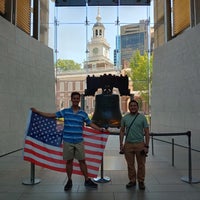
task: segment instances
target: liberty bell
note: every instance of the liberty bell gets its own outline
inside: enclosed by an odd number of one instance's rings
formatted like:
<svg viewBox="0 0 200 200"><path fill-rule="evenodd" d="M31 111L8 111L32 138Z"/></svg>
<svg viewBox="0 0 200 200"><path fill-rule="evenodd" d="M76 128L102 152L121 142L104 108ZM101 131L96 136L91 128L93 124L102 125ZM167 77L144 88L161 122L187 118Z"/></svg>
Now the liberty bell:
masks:
<svg viewBox="0 0 200 200"><path fill-rule="evenodd" d="M120 109L119 95L115 94L112 93L113 87L114 87L118 88L121 95L130 95L130 91L129 91L127 87L128 87L128 77L125 78L121 76L120 77L113 75L105 75L98 77L92 77L88 76L87 79L87 88L85 91L85 95L94 95L98 88L102 88L102 94L99 94L95 96L95 108L94 113L92 117L92 122L98 125L98 126L108 128L108 127L115 128L113 127L119 128L120 126L121 119L122 117ZM127 88L125 91L123 88Z"/></svg>
<svg viewBox="0 0 200 200"><path fill-rule="evenodd" d="M120 123L122 115L121 114L119 104L119 95L113 94L99 94L101 95L96 95L96 99L95 100L96 104L95 105L95 110L92 119L93 122L98 125L98 126L107 128L110 127L120 127Z"/></svg>

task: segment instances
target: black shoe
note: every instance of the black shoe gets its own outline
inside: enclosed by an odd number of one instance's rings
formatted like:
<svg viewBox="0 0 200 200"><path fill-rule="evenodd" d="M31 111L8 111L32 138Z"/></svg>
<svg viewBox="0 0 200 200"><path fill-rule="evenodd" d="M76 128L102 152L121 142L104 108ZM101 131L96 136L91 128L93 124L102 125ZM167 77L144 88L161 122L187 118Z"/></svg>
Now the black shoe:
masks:
<svg viewBox="0 0 200 200"><path fill-rule="evenodd" d="M145 186L144 182L139 182L139 189L141 190L145 190Z"/></svg>
<svg viewBox="0 0 200 200"><path fill-rule="evenodd" d="M130 181L127 185L126 183L126 188L130 188L136 186L136 182L132 182Z"/></svg>
<svg viewBox="0 0 200 200"><path fill-rule="evenodd" d="M97 188L99 186L90 179L87 180L87 182L86 180L84 185L87 187L93 188Z"/></svg>
<svg viewBox="0 0 200 200"><path fill-rule="evenodd" d="M67 191L71 189L72 187L72 180L68 180L67 184L65 185L64 190Z"/></svg>

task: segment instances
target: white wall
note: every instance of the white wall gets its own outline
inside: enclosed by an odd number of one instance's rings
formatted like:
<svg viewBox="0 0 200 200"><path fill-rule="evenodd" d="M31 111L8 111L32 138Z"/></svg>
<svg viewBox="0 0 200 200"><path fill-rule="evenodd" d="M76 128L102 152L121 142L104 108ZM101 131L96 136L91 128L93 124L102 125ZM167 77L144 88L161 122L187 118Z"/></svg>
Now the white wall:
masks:
<svg viewBox="0 0 200 200"><path fill-rule="evenodd" d="M0 17L0 156L13 151L14 151L23 147L24 135L28 113L30 107L36 107L45 111L55 111L55 82L53 62L53 50L44 45L38 41L30 37L22 31L8 22L4 18Z"/></svg>
<svg viewBox="0 0 200 200"><path fill-rule="evenodd" d="M200 79L200 25L186 31L163 46L155 50L154 55L153 73L152 94L152 105L151 112L152 110L151 131L154 132L166 132L170 133L179 132L185 132L189 130L192 132L192 147L196 149L200 150ZM179 142L187 144L187 137L178 137L175 142Z"/></svg>

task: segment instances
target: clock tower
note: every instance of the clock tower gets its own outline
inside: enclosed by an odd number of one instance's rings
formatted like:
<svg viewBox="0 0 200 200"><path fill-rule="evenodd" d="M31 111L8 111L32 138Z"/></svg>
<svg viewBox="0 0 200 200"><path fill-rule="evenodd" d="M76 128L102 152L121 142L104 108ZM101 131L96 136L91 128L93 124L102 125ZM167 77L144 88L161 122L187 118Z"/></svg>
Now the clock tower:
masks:
<svg viewBox="0 0 200 200"><path fill-rule="evenodd" d="M88 42L87 47L87 48L89 51L88 55L87 60L84 64L84 68L89 70L102 69L109 69L113 68L113 64L110 59L109 57L110 55L110 47L105 38L105 28L103 24L102 25L101 20L100 11L98 7L98 13L96 18L96 22L93 26L93 30L92 28L93 34L91 40L91 42Z"/></svg>

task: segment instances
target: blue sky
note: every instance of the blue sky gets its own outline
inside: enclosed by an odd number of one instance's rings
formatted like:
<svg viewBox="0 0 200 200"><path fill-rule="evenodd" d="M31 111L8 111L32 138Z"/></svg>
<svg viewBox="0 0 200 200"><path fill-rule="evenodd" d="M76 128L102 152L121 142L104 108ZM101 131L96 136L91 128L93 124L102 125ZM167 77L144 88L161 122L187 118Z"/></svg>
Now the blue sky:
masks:
<svg viewBox="0 0 200 200"><path fill-rule="evenodd" d="M56 62L56 59L69 59L73 60L78 63L82 64L86 59L86 47L87 41L91 41L92 31L93 24L96 23L96 18L98 10L98 7L93 6L85 7L55 7L55 3L51 1L50 6L49 34L50 38L49 42L49 46L54 49L57 47L58 52L54 59ZM100 7L100 14L102 19L101 21L105 27L105 37L111 48L110 51L110 59L113 60L113 51L116 47L115 38L119 31L119 27L117 25L116 27L117 15L119 18L120 25L124 25L134 23L139 23L140 20L147 20L150 16L150 26L153 26L153 6L151 2L151 6L130 6L112 7L108 6ZM57 31L56 31L54 23L55 17L58 22ZM85 25L86 19L86 15L89 22L88 26Z"/></svg>

